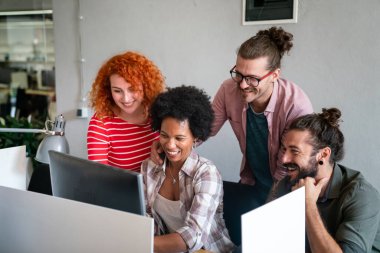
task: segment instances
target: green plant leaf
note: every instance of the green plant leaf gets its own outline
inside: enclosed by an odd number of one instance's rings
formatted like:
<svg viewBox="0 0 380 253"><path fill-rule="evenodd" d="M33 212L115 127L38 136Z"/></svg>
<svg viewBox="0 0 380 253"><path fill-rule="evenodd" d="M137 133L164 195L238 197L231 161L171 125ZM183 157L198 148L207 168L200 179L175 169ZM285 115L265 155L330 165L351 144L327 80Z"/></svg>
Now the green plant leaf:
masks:
<svg viewBox="0 0 380 253"><path fill-rule="evenodd" d="M39 144L45 135L41 133L14 133L0 132L0 148L5 148L24 145L26 146L27 156L30 157L35 157ZM0 128L25 128L44 129L44 122L35 120L36 121L29 122L26 118L22 118L18 119L8 116L4 118L0 118Z"/></svg>

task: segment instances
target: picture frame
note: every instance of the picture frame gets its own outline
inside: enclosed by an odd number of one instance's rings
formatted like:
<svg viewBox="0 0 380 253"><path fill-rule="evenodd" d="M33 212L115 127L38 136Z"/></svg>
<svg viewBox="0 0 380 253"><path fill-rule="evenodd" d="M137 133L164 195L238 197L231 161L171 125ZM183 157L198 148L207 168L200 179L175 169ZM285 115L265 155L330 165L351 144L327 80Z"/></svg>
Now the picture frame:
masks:
<svg viewBox="0 0 380 253"><path fill-rule="evenodd" d="M274 24L297 23L298 9L298 0L243 0L242 9L242 25L251 25Z"/></svg>

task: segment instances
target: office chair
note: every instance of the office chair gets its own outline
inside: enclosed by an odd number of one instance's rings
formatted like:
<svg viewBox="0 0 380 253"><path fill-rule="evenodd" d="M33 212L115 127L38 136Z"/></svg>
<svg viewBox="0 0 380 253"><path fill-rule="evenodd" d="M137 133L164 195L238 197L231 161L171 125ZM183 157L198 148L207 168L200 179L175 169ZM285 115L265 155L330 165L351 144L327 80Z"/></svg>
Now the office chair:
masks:
<svg viewBox="0 0 380 253"><path fill-rule="evenodd" d="M241 245L241 215L254 209L258 206L255 196L254 191L252 186L239 183L231 182L227 181L223 181L224 197L223 196L224 208L223 207L224 214L224 218L226 226L229 232L230 237L234 244L238 246Z"/></svg>
<svg viewBox="0 0 380 253"><path fill-rule="evenodd" d="M50 174L50 168L48 164L40 163L35 161L34 170L30 180L28 188L28 191L31 191L41 193L48 195L52 195L51 179Z"/></svg>

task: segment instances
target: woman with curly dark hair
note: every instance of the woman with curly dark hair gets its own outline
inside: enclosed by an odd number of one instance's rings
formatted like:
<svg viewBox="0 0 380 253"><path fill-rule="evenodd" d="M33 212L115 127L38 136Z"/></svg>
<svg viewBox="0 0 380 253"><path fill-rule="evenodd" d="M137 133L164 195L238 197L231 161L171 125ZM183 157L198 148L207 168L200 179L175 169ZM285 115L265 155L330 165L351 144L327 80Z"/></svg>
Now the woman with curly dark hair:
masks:
<svg viewBox="0 0 380 253"><path fill-rule="evenodd" d="M202 248L214 252L231 252L234 246L229 237L223 218L223 192L222 178L215 165L210 161L196 154L194 147L197 141L204 141L209 137L214 116L208 96L205 92L192 86L183 86L170 89L166 92L159 95L151 107L152 127L160 132L159 142L163 150L163 165L157 165L150 159L143 162L141 172L143 174L147 211L155 220L154 252L193 252Z"/></svg>
<svg viewBox="0 0 380 253"><path fill-rule="evenodd" d="M124 52L126 53L116 55L111 58L101 67L93 84L90 96L91 103L95 112L89 124L87 137L88 159L115 166L121 168L139 172L142 161L149 157L150 153L150 148L153 141L158 139L159 134L151 129L151 121L148 115L149 108L159 93L165 89L164 78L155 64L144 56L134 52Z"/></svg>

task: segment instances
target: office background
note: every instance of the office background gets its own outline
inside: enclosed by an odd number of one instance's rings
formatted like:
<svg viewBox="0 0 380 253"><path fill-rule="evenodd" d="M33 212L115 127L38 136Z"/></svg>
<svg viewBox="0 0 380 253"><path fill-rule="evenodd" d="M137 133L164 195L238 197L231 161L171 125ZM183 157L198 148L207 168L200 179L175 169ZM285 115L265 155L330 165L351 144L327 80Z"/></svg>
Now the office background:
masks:
<svg viewBox="0 0 380 253"><path fill-rule="evenodd" d="M53 0L56 64L57 113L63 113L66 119L66 135L70 145L71 154L86 158L86 135L88 119L78 118L74 115L80 103L81 93L88 92L99 68L104 61L114 54L129 50L139 51L155 62L166 77L166 81L169 86L188 84L199 86L213 96L223 80L229 78L229 69L235 64L236 50L240 44L261 29L266 29L271 25L249 26L242 26L242 0L196 0L188 1L166 0L114 0L110 1L94 0L80 0L81 13L84 17L83 21L79 21L77 0ZM368 180L380 190L380 174L378 170L380 163L380 87L377 83L380 79L380 35L378 31L380 4L378 0L357 1L353 0L299 0L298 15L298 23L280 25L286 30L294 34L294 46L289 55L284 56L282 64L282 76L295 82L307 92L317 113L324 107L339 107L343 114L342 130L346 138L346 156L342 163L351 168L362 171ZM224 180L238 181L241 155L236 138L227 123L220 133L198 148L200 154L215 162L222 173ZM83 86L80 82L80 59L78 29L78 22L81 22L81 41L82 55L85 60L83 67Z"/></svg>

